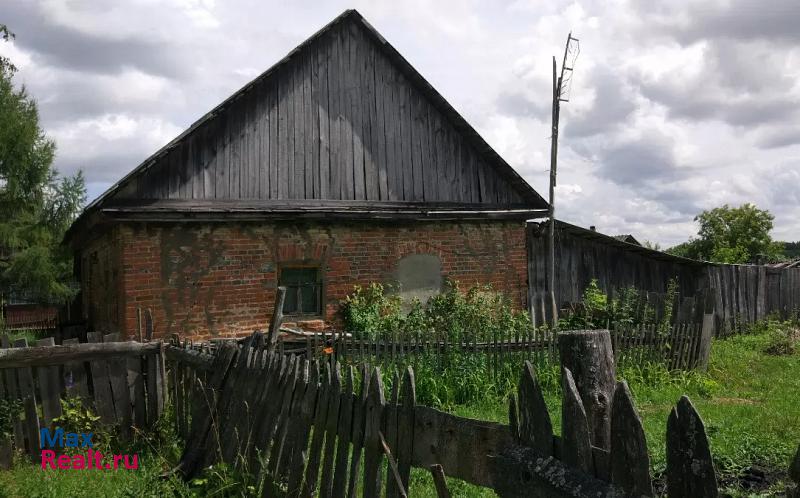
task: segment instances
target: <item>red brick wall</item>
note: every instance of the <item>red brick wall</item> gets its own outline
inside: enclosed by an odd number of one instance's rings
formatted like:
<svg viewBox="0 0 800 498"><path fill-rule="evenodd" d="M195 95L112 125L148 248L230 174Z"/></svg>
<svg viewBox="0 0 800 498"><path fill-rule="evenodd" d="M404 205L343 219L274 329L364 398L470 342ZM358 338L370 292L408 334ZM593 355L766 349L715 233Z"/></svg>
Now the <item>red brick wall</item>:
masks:
<svg viewBox="0 0 800 498"><path fill-rule="evenodd" d="M266 328L271 314L280 264L291 263L319 264L322 272L327 320L334 319L339 300L351 293L354 285L386 281L399 259L410 254L435 254L441 259L443 278L459 281L464 286L489 283L509 296L518 307L525 307L527 279L524 223L520 222L488 222L376 223L297 224L293 223L167 224L123 224L102 239L102 243L119 248L121 269L119 283L123 329L130 335L136 330L136 309L150 307L153 313L157 337L171 334L212 336L248 333L257 328ZM104 295L92 292L91 299L103 299Z"/></svg>

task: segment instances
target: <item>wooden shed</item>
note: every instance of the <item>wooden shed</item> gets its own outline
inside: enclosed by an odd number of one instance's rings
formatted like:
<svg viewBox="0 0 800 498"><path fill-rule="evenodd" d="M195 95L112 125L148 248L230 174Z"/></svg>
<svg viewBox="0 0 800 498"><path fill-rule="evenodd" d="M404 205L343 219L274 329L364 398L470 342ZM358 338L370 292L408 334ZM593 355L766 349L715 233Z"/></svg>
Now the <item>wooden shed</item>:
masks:
<svg viewBox="0 0 800 498"><path fill-rule="evenodd" d="M91 203L66 235L76 255L84 317L96 328L130 334L136 327L137 308L150 308L155 316L156 334L226 335L251 331L268 323L277 285L289 288L284 313L298 320L335 320L338 304L355 286L381 281L408 295L429 295L450 279L466 284L491 283L523 308L527 293L525 220L544 216L548 204L505 162L447 102L359 13L350 9L339 16L273 66L202 117Z"/></svg>

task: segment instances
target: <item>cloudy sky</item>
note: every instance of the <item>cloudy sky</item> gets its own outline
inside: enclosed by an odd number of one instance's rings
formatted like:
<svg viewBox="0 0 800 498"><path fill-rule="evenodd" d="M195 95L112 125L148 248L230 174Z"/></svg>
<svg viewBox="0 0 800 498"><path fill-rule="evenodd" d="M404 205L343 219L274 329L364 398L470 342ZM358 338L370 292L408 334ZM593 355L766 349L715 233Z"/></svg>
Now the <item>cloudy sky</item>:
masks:
<svg viewBox="0 0 800 498"><path fill-rule="evenodd" d="M691 219L704 208L752 202L775 213L776 238L800 241L800 5L796 0L714 0L654 2L644 0L576 1L380 1L270 2L254 0L3 0L0 21L18 35L13 43L0 43L0 53L10 57L20 69L17 79L38 99L44 127L58 145L57 168L66 173L85 170L90 200L215 105L272 64L346 8L357 8L541 194L546 195L548 178L551 55L561 56L568 31L580 39L580 51L569 102L562 107L557 217L611 234L627 233L668 246L686 239L697 230Z"/></svg>

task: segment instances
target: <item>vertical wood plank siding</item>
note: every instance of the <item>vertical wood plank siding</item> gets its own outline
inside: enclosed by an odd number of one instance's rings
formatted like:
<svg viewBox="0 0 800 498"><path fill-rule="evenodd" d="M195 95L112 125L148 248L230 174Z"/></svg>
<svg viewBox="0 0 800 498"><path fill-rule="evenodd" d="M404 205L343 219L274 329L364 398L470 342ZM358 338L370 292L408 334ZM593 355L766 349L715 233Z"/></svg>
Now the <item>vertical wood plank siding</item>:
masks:
<svg viewBox="0 0 800 498"><path fill-rule="evenodd" d="M580 302L584 291L592 279L597 279L599 287L607 292L614 292L621 288L633 286L643 291L665 293L670 279L677 279L679 294L685 297L695 296L698 290L710 288L715 318L715 329L717 334L729 333L745 324L763 319L774 312L785 318L800 310L800 268L783 269L754 265L729 265L685 260L615 241L609 237L559 222L556 226L556 301L558 305ZM544 225L529 224L527 237L529 289L531 296L547 290L547 269L546 258L548 241Z"/></svg>
<svg viewBox="0 0 800 498"><path fill-rule="evenodd" d="M131 179L133 184L117 192L115 199L186 199L193 200L236 199L280 200L303 199L485 203L525 203L524 195L474 147L385 54L358 23L340 23L301 50L290 54L290 61L259 81L162 155L149 169Z"/></svg>

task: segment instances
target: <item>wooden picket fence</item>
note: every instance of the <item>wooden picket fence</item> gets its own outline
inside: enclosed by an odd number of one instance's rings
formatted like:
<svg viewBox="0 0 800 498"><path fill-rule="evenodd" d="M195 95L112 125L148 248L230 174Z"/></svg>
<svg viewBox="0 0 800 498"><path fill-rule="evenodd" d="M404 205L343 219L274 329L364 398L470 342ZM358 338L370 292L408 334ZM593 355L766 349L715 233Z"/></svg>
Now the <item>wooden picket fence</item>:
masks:
<svg viewBox="0 0 800 498"><path fill-rule="evenodd" d="M326 363L273 349L258 331L242 344L222 342L212 351L174 342L166 350L171 391L175 401L177 430L188 441L179 468L189 478L220 459L265 479L263 496L353 496L357 488L366 498L408 496L410 468L436 469L438 473L494 490L500 496L600 497L654 496L647 447L641 421L625 382L616 382L611 337L607 331L578 331L559 334L559 354L563 367L562 436L556 436L532 364L523 366L517 395L510 400L508 425L462 418L416 403L414 372L409 366L401 378L393 376L389 393L384 390L384 379L378 367L344 365L331 356ZM703 423L688 398L680 398L667 421L667 484L669 497L717 497L716 478Z"/></svg>
<svg viewBox="0 0 800 498"><path fill-rule="evenodd" d="M40 340L30 348L25 338L10 343L7 335L0 337L0 399L11 401L18 400L22 406L22 413L13 423L13 434L10 439L0 440L0 466L8 467L13 449L25 452L35 459L40 455L40 428L53 427L55 419L62 415L62 398L80 398L84 405L98 415L102 424L119 427L120 437L126 439L130 437L134 427L146 428L152 425L162 413L165 401L163 354L161 342L141 343L119 341L119 335L88 332L88 343L79 343L77 338L64 340L62 345L56 345L52 337Z"/></svg>
<svg viewBox="0 0 800 498"><path fill-rule="evenodd" d="M465 355L478 355L489 376L495 376L499 370L506 371L509 364L518 365L529 360L533 365L558 364L558 332L540 329L526 336L504 337L493 337L489 340L451 340L444 336L438 339L428 334L385 334L367 339L356 339L351 333L325 332L309 334L302 338L286 337L277 344L281 352L319 359L332 355L340 362L368 363L388 368L418 364L420 357L430 357L437 366L447 364L452 357L459 358ZM703 323L686 323L670 326L647 324L610 330L616 363L628 365L643 365L647 363L659 363L671 370L687 370L706 367L710 351L710 344L713 332L709 320Z"/></svg>

